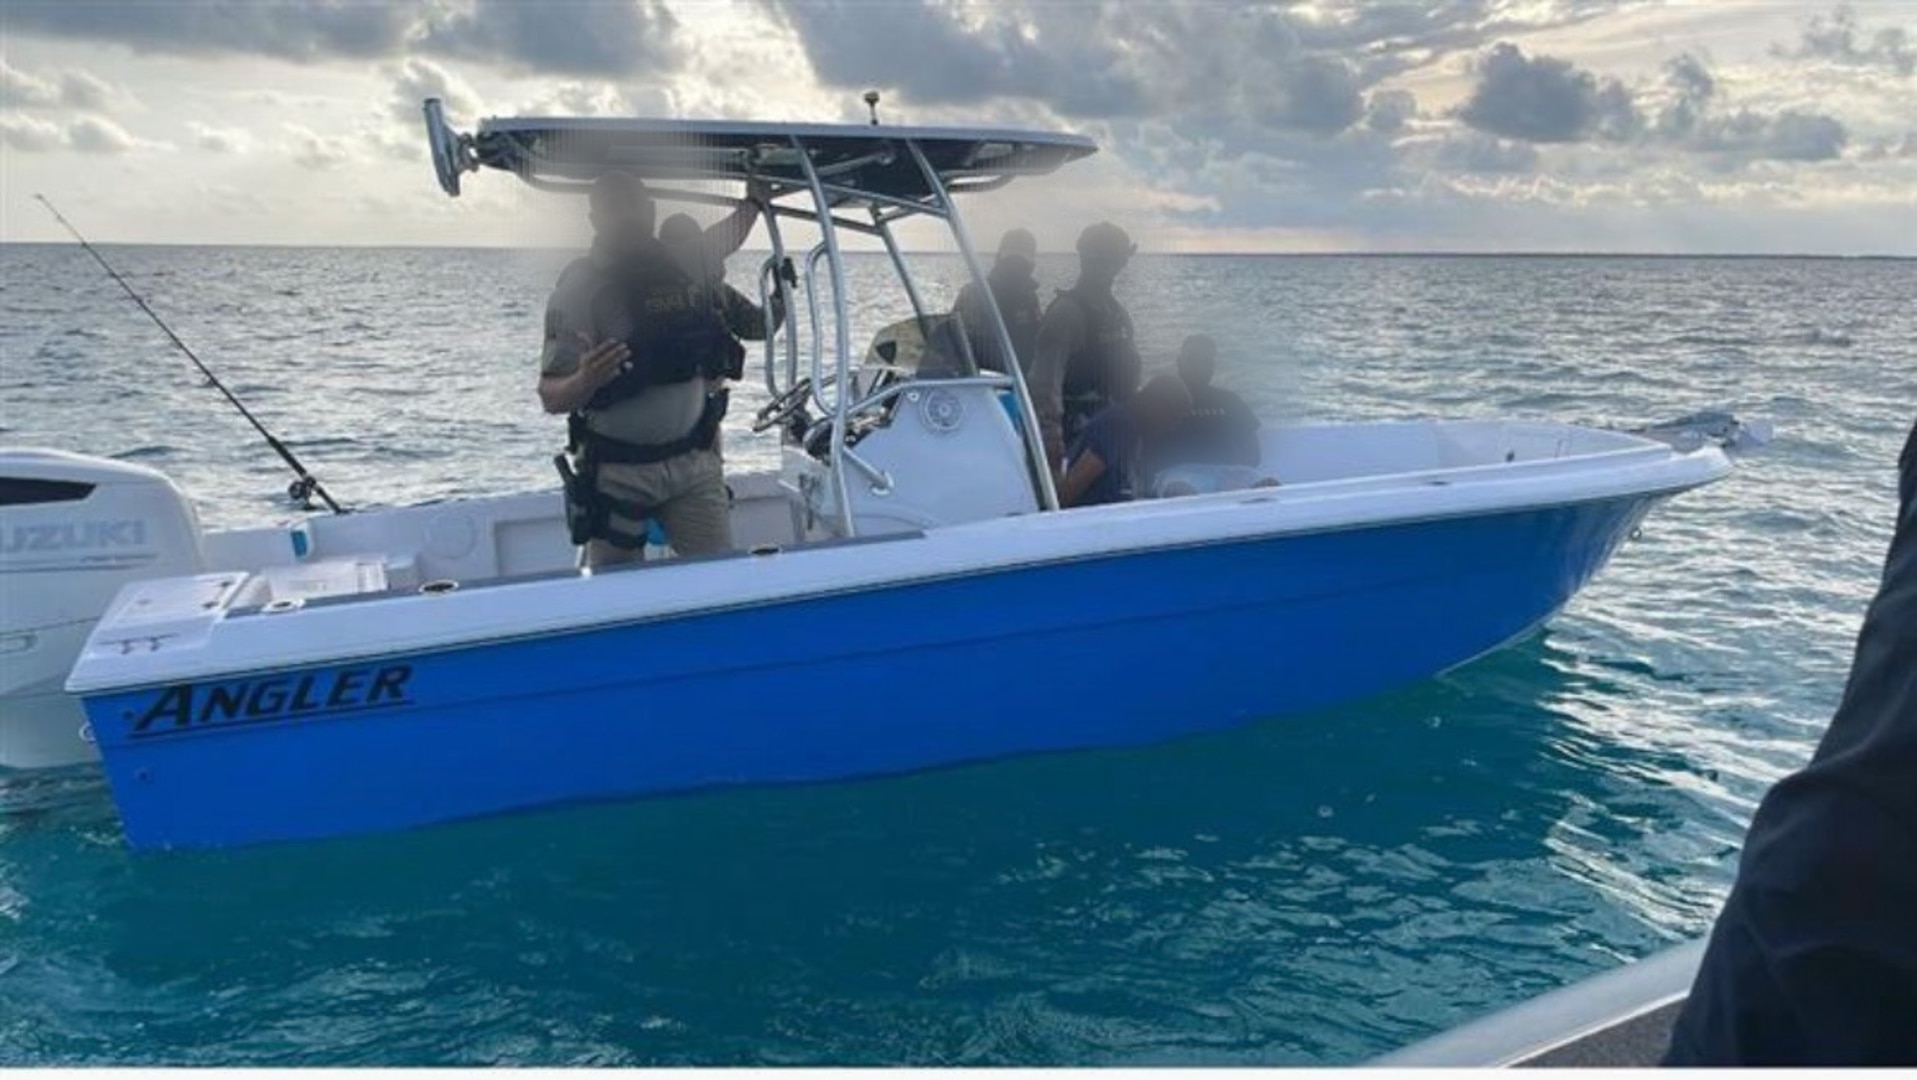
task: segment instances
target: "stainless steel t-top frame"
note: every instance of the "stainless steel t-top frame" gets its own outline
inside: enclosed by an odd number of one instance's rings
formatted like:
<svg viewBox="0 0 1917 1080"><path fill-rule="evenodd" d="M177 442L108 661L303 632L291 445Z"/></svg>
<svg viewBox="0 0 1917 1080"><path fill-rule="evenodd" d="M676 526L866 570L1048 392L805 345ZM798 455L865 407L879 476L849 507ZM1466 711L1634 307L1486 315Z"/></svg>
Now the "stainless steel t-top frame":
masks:
<svg viewBox="0 0 1917 1080"><path fill-rule="evenodd" d="M423 105L436 173L444 190L457 196L462 175L484 167L510 171L538 189L580 193L604 171L637 174L658 198L731 207L738 199L669 185L671 181L758 181L771 193L763 209L772 254L759 273L758 292L767 312L764 364L765 387L776 399L801 384L794 283L782 270L789 256L779 219L794 218L816 224L821 240L799 262L811 337L808 395L832 426L828 464L845 534L854 535L847 467L883 490L892 481L847 445L848 424L859 414L882 407L909 384L882 381L859 396L840 229L880 239L923 330L932 318L894 235L895 222L920 215L944 221L972 280L988 302L992 296L979 258L953 196L1002 186L1021 176L1044 174L1095 151L1094 143L1076 136L1022 131L705 121L617 120L585 118L497 118L484 121L473 135L451 130L436 98ZM990 385L1012 392L1037 501L1045 510L1058 508L1051 463L1047 462L1029 390L1017 363L1004 375L978 373L963 326L956 328L966 370L957 376L922 375L908 385L951 384ZM823 260L831 296L833 364L827 373L819 266ZM1007 326L994 301L987 303L1000 356L1015 356ZM775 332L771 305L775 294L789 317L783 334ZM850 216L862 209L869 221Z"/></svg>

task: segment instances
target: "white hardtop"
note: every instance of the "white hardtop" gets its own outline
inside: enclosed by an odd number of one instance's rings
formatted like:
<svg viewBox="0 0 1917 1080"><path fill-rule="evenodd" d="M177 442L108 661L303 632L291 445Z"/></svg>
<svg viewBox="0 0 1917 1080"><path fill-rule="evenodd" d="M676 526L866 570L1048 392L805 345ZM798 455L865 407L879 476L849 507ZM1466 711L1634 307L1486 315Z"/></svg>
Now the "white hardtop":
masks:
<svg viewBox="0 0 1917 1080"><path fill-rule="evenodd" d="M810 172L830 181L840 199L853 192L885 199L924 200L936 197L918 158L954 193L996 187L1016 177L1042 175L1097 151L1094 141L1069 133L1007 129L646 118L550 117L494 117L483 120L470 136L453 132L435 98L425 102L428 135L442 188L457 196L460 174L484 167L509 172L539 186L571 186L613 169L651 179L738 181L753 178L792 188L804 187Z"/></svg>

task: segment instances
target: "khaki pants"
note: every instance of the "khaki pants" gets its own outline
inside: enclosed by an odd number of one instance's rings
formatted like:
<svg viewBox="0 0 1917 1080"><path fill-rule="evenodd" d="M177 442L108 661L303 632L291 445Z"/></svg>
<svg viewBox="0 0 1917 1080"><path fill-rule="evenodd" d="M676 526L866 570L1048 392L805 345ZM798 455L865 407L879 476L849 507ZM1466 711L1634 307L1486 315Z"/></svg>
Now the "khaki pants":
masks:
<svg viewBox="0 0 1917 1080"><path fill-rule="evenodd" d="M619 501L651 508L676 553L686 555L719 553L732 549L728 495L724 482L722 458L716 449L691 451L661 462L642 464L605 463L599 466L598 490ZM625 550L596 537L584 547L584 566L602 567L641 560L642 548ZM645 524L615 512L610 520L613 529L622 534L639 534L643 543Z"/></svg>

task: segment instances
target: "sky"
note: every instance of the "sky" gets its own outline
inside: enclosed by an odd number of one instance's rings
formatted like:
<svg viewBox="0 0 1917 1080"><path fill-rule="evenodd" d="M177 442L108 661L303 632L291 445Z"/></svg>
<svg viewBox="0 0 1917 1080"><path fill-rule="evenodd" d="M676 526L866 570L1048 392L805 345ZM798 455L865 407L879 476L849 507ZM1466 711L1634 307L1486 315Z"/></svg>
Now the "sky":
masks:
<svg viewBox="0 0 1917 1080"><path fill-rule="evenodd" d="M1917 0L1412 0L1238 4L1206 0L422 0L382 3L359 0L0 0L0 240L39 241L63 238L31 194L44 191L95 240L116 242L506 246L565 246L582 233L577 206L496 173L472 178L456 201L439 192L428 167L418 102L439 95L462 130L488 115L622 115L862 122L864 89L880 90L885 121L1065 129L1095 138L1100 155L968 207L977 231L1034 223L1048 248L1066 248L1078 226L1102 216L1126 223L1147 251L1583 251L1917 255Z"/></svg>

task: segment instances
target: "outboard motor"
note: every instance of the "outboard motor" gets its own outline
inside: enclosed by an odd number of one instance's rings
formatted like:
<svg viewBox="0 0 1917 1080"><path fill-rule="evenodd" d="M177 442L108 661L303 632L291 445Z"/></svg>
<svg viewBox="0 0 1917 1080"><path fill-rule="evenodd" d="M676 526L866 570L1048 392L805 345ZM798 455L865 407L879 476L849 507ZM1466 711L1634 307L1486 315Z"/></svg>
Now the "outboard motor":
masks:
<svg viewBox="0 0 1917 1080"><path fill-rule="evenodd" d="M202 572L201 528L189 500L165 475L144 466L52 450L0 449L0 766L18 768L66 765L93 759L95 751L83 735L83 713L77 702L62 687L87 637L123 585L139 580Z"/></svg>

